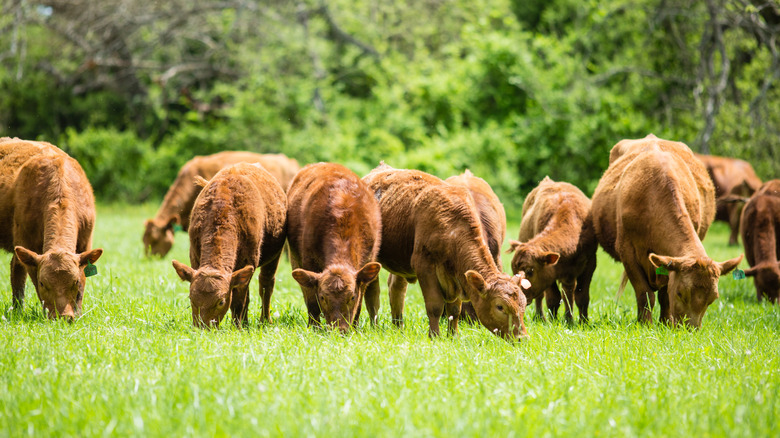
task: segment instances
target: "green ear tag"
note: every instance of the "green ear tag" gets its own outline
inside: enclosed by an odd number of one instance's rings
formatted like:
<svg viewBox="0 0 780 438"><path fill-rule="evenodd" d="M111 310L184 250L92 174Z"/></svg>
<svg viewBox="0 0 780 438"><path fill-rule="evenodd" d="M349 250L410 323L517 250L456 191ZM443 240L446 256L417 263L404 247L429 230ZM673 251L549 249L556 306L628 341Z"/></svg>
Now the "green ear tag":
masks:
<svg viewBox="0 0 780 438"><path fill-rule="evenodd" d="M88 265L84 268L84 272L86 277L90 277L98 274L97 269L95 265L88 261Z"/></svg>
<svg viewBox="0 0 780 438"><path fill-rule="evenodd" d="M737 269L732 272L733 279L737 280L741 280L746 278L744 270L738 269Z"/></svg>
<svg viewBox="0 0 780 438"><path fill-rule="evenodd" d="M173 225L173 231L176 232L183 231L183 227L179 224L177 223Z"/></svg>
<svg viewBox="0 0 780 438"><path fill-rule="evenodd" d="M656 268L655 273L659 275L669 275L669 273L668 269L664 266L660 266Z"/></svg>

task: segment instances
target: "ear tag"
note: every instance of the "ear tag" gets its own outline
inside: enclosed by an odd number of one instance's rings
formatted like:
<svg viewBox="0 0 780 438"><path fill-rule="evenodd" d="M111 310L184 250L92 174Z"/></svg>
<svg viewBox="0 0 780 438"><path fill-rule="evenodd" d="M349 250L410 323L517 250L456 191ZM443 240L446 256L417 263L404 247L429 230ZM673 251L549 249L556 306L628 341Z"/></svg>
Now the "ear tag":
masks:
<svg viewBox="0 0 780 438"><path fill-rule="evenodd" d="M176 232L183 231L183 227L179 224L177 223L173 225L173 231Z"/></svg>
<svg viewBox="0 0 780 438"><path fill-rule="evenodd" d="M746 278L744 270L738 269L737 269L733 271L732 274L734 280L741 280Z"/></svg>
<svg viewBox="0 0 780 438"><path fill-rule="evenodd" d="M660 266L656 267L655 273L659 275L669 275L669 273L668 269L664 266Z"/></svg>
<svg viewBox="0 0 780 438"><path fill-rule="evenodd" d="M87 265L84 269L85 276L88 277L94 276L98 274L97 269L95 265L88 261Z"/></svg>

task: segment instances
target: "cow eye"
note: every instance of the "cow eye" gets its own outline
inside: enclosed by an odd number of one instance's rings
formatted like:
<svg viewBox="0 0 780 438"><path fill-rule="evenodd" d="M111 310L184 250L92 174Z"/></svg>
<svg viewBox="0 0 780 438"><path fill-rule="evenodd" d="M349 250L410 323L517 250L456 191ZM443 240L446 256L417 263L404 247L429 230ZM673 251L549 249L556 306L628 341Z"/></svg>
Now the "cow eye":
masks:
<svg viewBox="0 0 780 438"><path fill-rule="evenodd" d="M223 298L218 301L218 307L222 307L225 306L226 302L227 301Z"/></svg>
<svg viewBox="0 0 780 438"><path fill-rule="evenodd" d="M496 307L498 311L503 312L504 310L504 309L503 305L497 305Z"/></svg>
<svg viewBox="0 0 780 438"><path fill-rule="evenodd" d="M529 276L533 275L534 271L533 268L529 268L531 269L528 269L527 274Z"/></svg>

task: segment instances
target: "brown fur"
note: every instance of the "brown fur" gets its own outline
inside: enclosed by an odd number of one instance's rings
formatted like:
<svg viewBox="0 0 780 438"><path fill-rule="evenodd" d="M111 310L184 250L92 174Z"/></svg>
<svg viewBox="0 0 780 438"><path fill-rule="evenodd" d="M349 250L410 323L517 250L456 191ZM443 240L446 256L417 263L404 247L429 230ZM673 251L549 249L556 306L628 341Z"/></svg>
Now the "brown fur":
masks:
<svg viewBox="0 0 780 438"><path fill-rule="evenodd" d="M72 320L81 313L86 278L84 272L87 263L95 263L102 254L102 249L91 250L92 233L95 220L95 210L92 189L81 167L77 162L55 146L44 142L27 141L5 137L0 140L0 246L13 254L10 271L14 306L21 309L23 305L26 275L30 277L48 318L62 317Z"/></svg>
<svg viewBox="0 0 780 438"><path fill-rule="evenodd" d="M536 316L544 320L541 302L544 296L551 314L555 319L561 300L561 293L558 287L558 281L565 292L564 301L567 321L572 321L572 303L576 303L579 309L581 322L588 321L589 287L596 265L597 243L590 214L591 202L578 188L568 183L552 181L548 176L529 194L524 203L518 241L511 241L510 252L515 251L512 262L512 273L523 272L532 286L524 291L528 300L536 300Z"/></svg>
<svg viewBox="0 0 780 438"><path fill-rule="evenodd" d="M363 181L350 170L340 164L318 163L305 166L294 178L288 191L288 238L293 277L300 284L309 315L309 325L319 325L321 312L329 325L337 325L343 332L347 331L355 319L366 291L366 286L377 278L381 265L375 262L379 250L381 235L381 218L378 203ZM379 297L365 296L366 303L372 324L376 321L379 305Z"/></svg>
<svg viewBox="0 0 780 438"><path fill-rule="evenodd" d="M176 179L166 194L162 204L154 218L145 221L145 231L143 237L144 248L147 255L164 256L170 251L174 241L173 226L179 223L186 232L189 228L190 215L194 202L204 185L198 177L207 180L211 178L219 171L227 166L242 162L253 163L259 163L286 189L292 179L299 168L297 161L289 158L282 154L261 154L239 151L227 151L205 156L197 156L186 163L181 169Z"/></svg>
<svg viewBox="0 0 780 438"><path fill-rule="evenodd" d="M636 294L639 321L649 322L655 299L654 291L658 291L662 321L673 323L685 322L699 328L707 307L718 297L717 278L736 268L742 256L720 264L710 259L701 243L713 219L715 211L714 189L704 167L685 145L649 136L641 140L632 140L632 146L626 149L624 141L615 146L623 148L623 153L609 165L599 183L592 200L592 212L595 230L599 243L615 259L622 262ZM668 276L656 274L655 268L663 265L671 272Z"/></svg>
<svg viewBox="0 0 780 438"><path fill-rule="evenodd" d="M740 219L745 200L761 187L762 182L750 164L743 160L716 156L695 154L697 158L706 166L708 173L714 184L716 200L716 212L715 219L729 223L731 231L729 239L729 245L737 245L740 226ZM727 200L735 197L745 198L735 202Z"/></svg>
<svg viewBox="0 0 780 438"><path fill-rule="evenodd" d="M468 188L475 202L483 229L483 237L499 270L503 271L501 256L501 249L506 233L506 215L503 205L488 183L484 179L474 176L468 169L460 175L447 178L444 182ZM463 302L461 308L461 315L466 316L467 320L478 321L474 307L470 302Z"/></svg>
<svg viewBox="0 0 780 438"><path fill-rule="evenodd" d="M434 176L415 170L397 170L381 165L363 178L379 201L382 218L382 242L378 259L397 279L414 282L419 279L429 320L429 332L431 336L439 336L439 319L446 305L451 318L448 327L450 334L457 333L461 301L472 301L482 324L498 335L512 339L516 339L527 336L524 324L525 298L519 287L520 277L511 278L498 269L483 239L482 227L474 200L466 188L451 185ZM392 317L397 324L401 325L406 287L390 281L390 303ZM373 282L366 293L378 293L378 282Z"/></svg>
<svg viewBox="0 0 780 438"><path fill-rule="evenodd" d="M758 300L761 301L765 296L771 303L780 304L780 265L778 261L780 254L780 180L775 179L764 183L755 193L746 204L742 212L741 231L746 257L751 268L745 271L745 275L753 277Z"/></svg>
<svg viewBox="0 0 780 438"><path fill-rule="evenodd" d="M175 260L172 264L180 278L190 282L190 296L194 326L217 326L230 307L234 323L239 326L246 321L249 302L249 283L255 268L261 267L259 286L262 302L262 321L270 321L270 299L273 292L276 271L286 236L286 197L277 180L259 164L238 163L220 170L200 193L193 206L189 233L191 268Z"/></svg>

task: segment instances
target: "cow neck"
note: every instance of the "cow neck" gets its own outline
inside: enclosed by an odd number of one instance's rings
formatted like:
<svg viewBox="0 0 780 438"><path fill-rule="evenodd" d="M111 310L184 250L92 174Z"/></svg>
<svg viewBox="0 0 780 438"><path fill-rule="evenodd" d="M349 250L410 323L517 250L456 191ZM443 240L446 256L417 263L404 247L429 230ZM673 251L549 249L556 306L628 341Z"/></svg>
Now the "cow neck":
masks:
<svg viewBox="0 0 780 438"><path fill-rule="evenodd" d="M464 281L463 277L466 271L473 270L479 273L484 279L486 283L492 283L497 279L500 273L491 255L487 246L482 239L481 229L478 233L471 233L471 236L465 236L454 239L451 250L455 255L454 259L455 261L456 275L459 282Z"/></svg>
<svg viewBox="0 0 780 438"><path fill-rule="evenodd" d="M215 189L217 193L215 197L203 207L208 211L201 227L201 266L207 266L231 273L235 267L241 236L239 230L239 213L233 204L232 199L226 198L229 188L220 186Z"/></svg>
<svg viewBox="0 0 780 438"><path fill-rule="evenodd" d="M776 264L777 260L776 236L774 224L774 220L770 217L768 221L761 221L756 228L756 230L762 230L761 234L754 231L757 234L753 238L752 250L755 258L756 263L766 262Z"/></svg>
<svg viewBox="0 0 780 438"><path fill-rule="evenodd" d="M58 249L75 252L77 249L79 226L76 208L71 207L71 201L63 198L59 198L49 204L44 213L44 230L43 253Z"/></svg>
<svg viewBox="0 0 780 438"><path fill-rule="evenodd" d="M356 265L360 263L360 249L355 247L354 243L349 240L345 240L332 236L323 242L324 258L324 267L334 265L351 266L358 269L361 267Z"/></svg>
<svg viewBox="0 0 780 438"><path fill-rule="evenodd" d="M197 174L193 165L190 163L183 168L166 194L162 203L153 220L156 225L162 227L166 225L173 216L180 215L184 212L191 210L194 201L201 188L194 183L194 179ZM187 218L181 217L183 221Z"/></svg>
<svg viewBox="0 0 780 438"><path fill-rule="evenodd" d="M544 229L526 243L528 245L537 248L542 251L549 251L558 252L563 257L570 256L576 252L579 239L579 233L582 227L582 221L569 209L559 208L547 223Z"/></svg>

